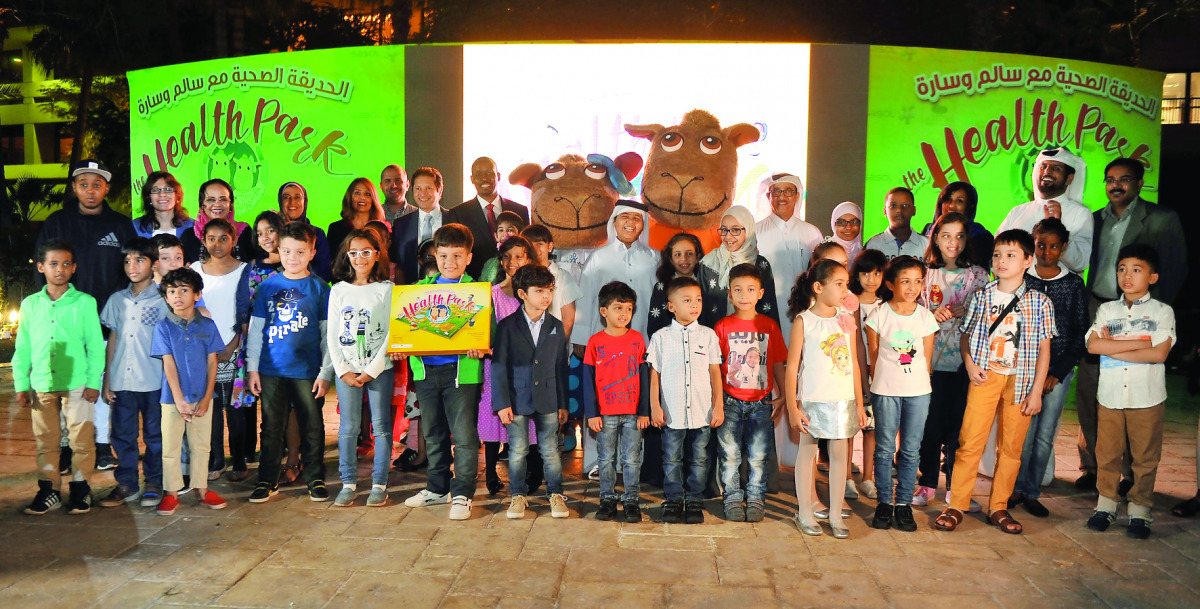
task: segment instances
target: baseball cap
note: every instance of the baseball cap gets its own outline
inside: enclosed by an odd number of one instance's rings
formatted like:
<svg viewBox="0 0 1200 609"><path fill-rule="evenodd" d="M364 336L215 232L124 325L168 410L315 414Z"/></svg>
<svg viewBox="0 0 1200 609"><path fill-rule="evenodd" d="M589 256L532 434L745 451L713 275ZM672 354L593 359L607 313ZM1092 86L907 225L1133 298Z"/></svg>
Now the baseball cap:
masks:
<svg viewBox="0 0 1200 609"><path fill-rule="evenodd" d="M73 178L80 175L89 173L98 175L107 181L111 181L112 175L105 165L99 161L94 159L87 159L79 162L72 168L71 177Z"/></svg>

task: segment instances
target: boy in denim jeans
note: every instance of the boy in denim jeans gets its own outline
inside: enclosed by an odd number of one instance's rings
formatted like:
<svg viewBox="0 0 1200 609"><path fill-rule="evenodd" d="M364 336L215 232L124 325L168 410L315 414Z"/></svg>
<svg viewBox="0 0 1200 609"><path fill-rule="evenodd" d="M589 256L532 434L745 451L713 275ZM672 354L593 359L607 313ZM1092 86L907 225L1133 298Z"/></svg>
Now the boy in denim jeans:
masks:
<svg viewBox="0 0 1200 609"><path fill-rule="evenodd" d="M787 351L779 325L771 318L757 313L755 306L764 294L761 271L754 264L744 263L730 269L728 294L736 312L718 321L715 327L723 359L721 368L724 397L725 422L716 430L721 457L720 477L724 488L724 507L727 520L757 522L764 518L768 451L773 449L771 442L775 417L783 406L782 383ZM743 491L740 470L744 454L750 475ZM779 396L772 400L770 396L776 388Z"/></svg>
<svg viewBox="0 0 1200 609"><path fill-rule="evenodd" d="M645 362L646 346L642 335L628 327L636 307L636 292L625 283L614 281L603 286L598 294L599 311L604 329L589 339L583 360L584 409L588 427L597 434L597 451L600 482L600 507L596 514L596 520L606 521L615 519L618 500L615 490L616 476L615 463L619 441L625 491L623 496L624 522L640 523L639 484L642 461L642 432L649 424L649 371Z"/></svg>

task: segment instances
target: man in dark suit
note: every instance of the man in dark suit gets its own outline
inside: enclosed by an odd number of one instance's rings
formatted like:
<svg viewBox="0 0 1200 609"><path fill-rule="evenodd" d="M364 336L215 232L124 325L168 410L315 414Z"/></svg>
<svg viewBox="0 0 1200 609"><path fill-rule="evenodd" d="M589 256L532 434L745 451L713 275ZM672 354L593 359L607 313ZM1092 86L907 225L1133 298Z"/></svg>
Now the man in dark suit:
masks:
<svg viewBox="0 0 1200 609"><path fill-rule="evenodd" d="M1091 291L1090 319L1094 320L1099 304L1122 296L1116 277L1117 254L1123 248L1133 243L1145 244L1154 248L1159 255L1158 282L1150 287L1151 296L1167 304L1171 303L1180 290L1187 274L1187 258L1186 243L1180 220L1175 211L1145 200L1139 196L1143 185L1144 167L1138 160L1118 157L1107 165L1104 178L1109 204L1094 213L1094 235L1087 284ZM1095 451L1097 428L1097 394L1099 367L1098 356L1085 355L1078 367L1076 382L1076 402L1080 425L1078 447L1083 474L1076 482L1077 488L1095 490L1096 466ZM1132 474L1127 461L1122 488L1132 484Z"/></svg>
<svg viewBox="0 0 1200 609"><path fill-rule="evenodd" d="M418 251L419 244L432 237L435 231L450 220L446 219L447 210L440 205L444 184L443 177L437 169L430 167L420 167L412 173L412 187L415 206L406 204L404 211L396 217L392 225L392 245L390 255L398 270L397 283L413 283L421 279Z"/></svg>
<svg viewBox="0 0 1200 609"><path fill-rule="evenodd" d="M485 263L497 255L496 238L496 218L504 211L512 211L518 214L528 226L529 221L528 210L520 204L499 196L495 189L500 177L496 163L491 158L481 157L472 162L470 179L477 191L476 197L450 209L446 218L446 223L453 222L463 224L469 228L474 238L474 246L472 250L472 260L466 272L473 277L480 277Z"/></svg>
<svg viewBox="0 0 1200 609"><path fill-rule="evenodd" d="M530 420L534 422L553 518L564 518L569 515L563 489L558 430L567 417L567 390L569 339L561 322L547 312L554 297L554 276L546 267L527 265L517 270L513 278L513 291L522 302L522 307L499 322L495 330L491 367L492 407L508 430L509 448L510 506L507 513L509 518L521 518L527 505L526 456L529 449L528 429Z"/></svg>

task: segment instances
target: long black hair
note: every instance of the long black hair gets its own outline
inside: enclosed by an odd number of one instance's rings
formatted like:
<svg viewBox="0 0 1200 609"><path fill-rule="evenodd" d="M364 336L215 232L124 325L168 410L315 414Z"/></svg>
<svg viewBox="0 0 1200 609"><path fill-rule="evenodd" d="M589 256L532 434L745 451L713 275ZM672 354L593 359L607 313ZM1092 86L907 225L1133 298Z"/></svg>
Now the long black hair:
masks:
<svg viewBox="0 0 1200 609"><path fill-rule="evenodd" d="M797 277L788 301L789 307L789 316L793 317L811 307L815 297L814 283L826 284L833 273L839 269L846 271L845 267L838 261L826 258L819 261Z"/></svg>
<svg viewBox="0 0 1200 609"><path fill-rule="evenodd" d="M664 286L674 277L675 271L672 261L672 251L675 245L682 241L687 241L693 245L696 255L696 264L699 265L701 260L705 254L700 240L694 235L688 233L680 232L671 237L665 246L660 252L660 263L656 271L656 280Z"/></svg>
<svg viewBox="0 0 1200 609"><path fill-rule="evenodd" d="M858 277L859 273L868 273L878 271L882 274L888 262L886 257L881 251L874 249L865 249L859 255L851 267L849 281L849 288L853 294L860 295L865 291ZM876 290L876 296L885 301L891 298L886 286L881 283L880 287Z"/></svg>
<svg viewBox="0 0 1200 609"><path fill-rule="evenodd" d="M886 288L886 283L895 283L900 273L906 270L913 269L919 269L923 280L926 274L926 266L922 261L912 256L906 255L902 255L896 257L889 261L883 272L884 285L881 287ZM891 301L894 295L890 290L886 290L886 298L882 299L886 302Z"/></svg>

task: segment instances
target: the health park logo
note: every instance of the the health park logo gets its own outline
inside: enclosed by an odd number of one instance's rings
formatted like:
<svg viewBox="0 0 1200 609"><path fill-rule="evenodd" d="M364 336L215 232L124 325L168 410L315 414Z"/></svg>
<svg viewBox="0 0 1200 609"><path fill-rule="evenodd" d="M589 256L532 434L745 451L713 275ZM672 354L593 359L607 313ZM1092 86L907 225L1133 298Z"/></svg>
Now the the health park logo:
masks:
<svg viewBox="0 0 1200 609"><path fill-rule="evenodd" d="M455 294L447 292L433 292L404 307L396 319L408 325L411 331L424 331L447 339L452 337L465 327L474 326L475 316L486 307L474 301L474 295L465 300Z"/></svg>
<svg viewBox="0 0 1200 609"><path fill-rule="evenodd" d="M261 147L250 142L238 141L219 147L212 148L205 156L201 164L201 180L220 179L229 183L233 187L235 201L252 206L261 200L265 192L267 180L267 168ZM243 214L252 210L248 208L242 210Z"/></svg>

